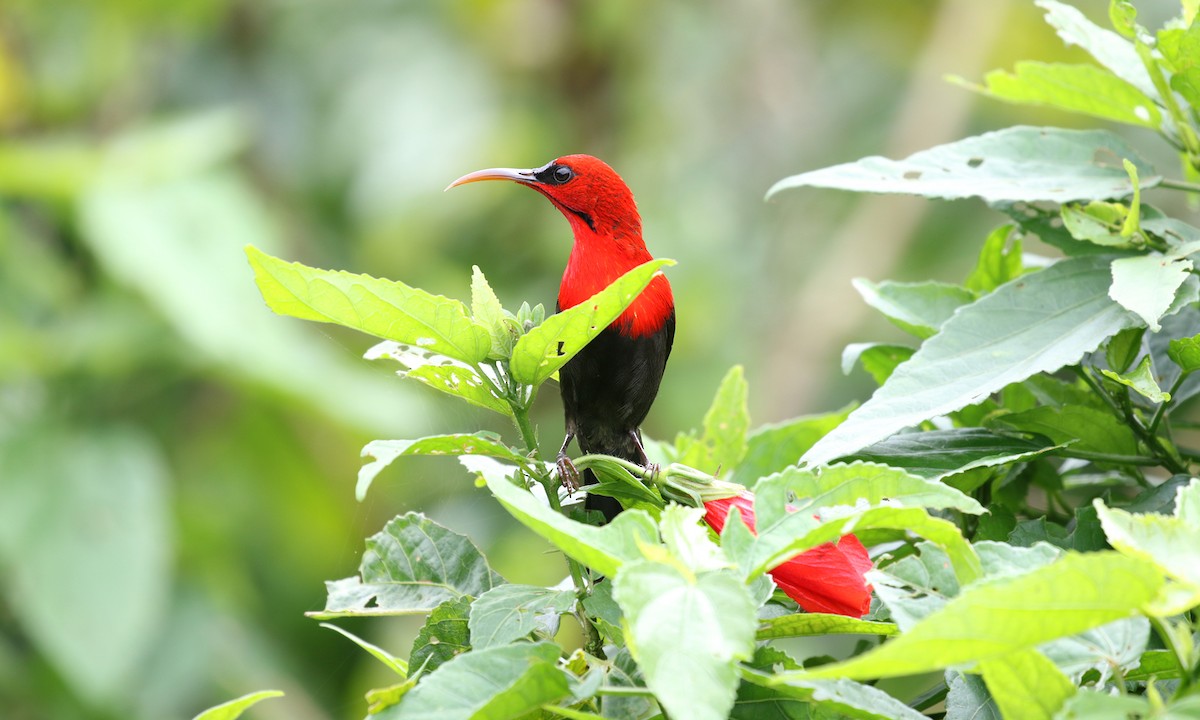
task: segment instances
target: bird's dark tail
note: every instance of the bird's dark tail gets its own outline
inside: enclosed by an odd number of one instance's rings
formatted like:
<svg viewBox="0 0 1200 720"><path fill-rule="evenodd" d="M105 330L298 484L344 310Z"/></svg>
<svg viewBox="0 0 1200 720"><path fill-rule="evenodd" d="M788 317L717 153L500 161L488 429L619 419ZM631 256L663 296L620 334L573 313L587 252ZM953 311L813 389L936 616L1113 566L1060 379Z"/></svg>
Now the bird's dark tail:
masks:
<svg viewBox="0 0 1200 720"><path fill-rule="evenodd" d="M587 454L603 454L610 455L641 464L647 461L640 443L640 432L636 431L637 438L630 434L614 442L610 438L608 442L600 443L588 443L583 437L579 438L581 449ZM585 503L585 508L603 513L606 523L611 521L624 509L616 499L606 496L588 494ZM591 470L584 470L583 481L584 486L596 484L598 480Z"/></svg>

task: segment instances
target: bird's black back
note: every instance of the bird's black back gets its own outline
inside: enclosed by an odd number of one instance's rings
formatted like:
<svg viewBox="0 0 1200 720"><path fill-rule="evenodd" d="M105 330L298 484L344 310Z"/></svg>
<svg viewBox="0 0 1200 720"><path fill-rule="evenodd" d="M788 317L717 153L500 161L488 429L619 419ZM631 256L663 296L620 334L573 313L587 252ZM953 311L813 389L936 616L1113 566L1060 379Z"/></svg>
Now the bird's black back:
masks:
<svg viewBox="0 0 1200 720"><path fill-rule="evenodd" d="M675 328L675 317L673 309L661 328L652 334L634 338L610 327L605 329L560 370L560 384L567 429L574 431L581 450L586 454L602 453L640 463L644 461L643 455L631 436L631 431L640 434L639 427L647 415L656 396L673 343ZM601 510L609 521L622 509L615 499L602 496L588 496L586 508ZM596 477L588 470L584 478L584 484L595 484Z"/></svg>

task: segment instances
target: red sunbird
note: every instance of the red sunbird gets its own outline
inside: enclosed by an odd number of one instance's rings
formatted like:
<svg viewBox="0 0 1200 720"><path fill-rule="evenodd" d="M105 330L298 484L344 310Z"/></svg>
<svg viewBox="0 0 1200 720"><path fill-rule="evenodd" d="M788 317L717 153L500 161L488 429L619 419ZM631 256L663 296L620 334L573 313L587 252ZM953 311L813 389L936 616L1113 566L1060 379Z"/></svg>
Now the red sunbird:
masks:
<svg viewBox="0 0 1200 720"><path fill-rule="evenodd" d="M556 459L560 478L570 485L578 485L578 474L565 452L574 439L585 454L608 454L647 466L649 462L641 442L640 426L655 399L672 346L675 329L674 303L670 285L664 276L658 274L631 305L560 370L560 386L565 416L566 436ZM536 169L491 168L470 173L454 181L449 187L485 180L511 180L540 192L567 218L575 237L560 287L556 307L561 311L580 304L630 270L652 259L643 240L641 222L632 193L616 172L602 160L586 155L567 155ZM601 511L609 521L622 509L616 499L589 494L585 507ZM592 472L585 470L584 485L598 482Z"/></svg>

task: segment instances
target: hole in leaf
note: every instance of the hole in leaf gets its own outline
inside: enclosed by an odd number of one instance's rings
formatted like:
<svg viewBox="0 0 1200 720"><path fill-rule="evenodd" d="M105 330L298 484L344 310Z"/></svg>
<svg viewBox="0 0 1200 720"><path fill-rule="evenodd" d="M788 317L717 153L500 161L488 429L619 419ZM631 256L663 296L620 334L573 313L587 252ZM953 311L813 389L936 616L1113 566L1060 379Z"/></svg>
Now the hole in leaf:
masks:
<svg viewBox="0 0 1200 720"><path fill-rule="evenodd" d="M976 168L980 166L984 163L984 158L977 157L973 157L967 161L967 165L972 168Z"/></svg>
<svg viewBox="0 0 1200 720"><path fill-rule="evenodd" d="M564 342L560 340L557 344L557 355L560 357L564 355Z"/></svg>
<svg viewBox="0 0 1200 720"><path fill-rule="evenodd" d="M920 179L923 173L920 171L913 170L909 170L903 174L903 178L907 180L915 180Z"/></svg>

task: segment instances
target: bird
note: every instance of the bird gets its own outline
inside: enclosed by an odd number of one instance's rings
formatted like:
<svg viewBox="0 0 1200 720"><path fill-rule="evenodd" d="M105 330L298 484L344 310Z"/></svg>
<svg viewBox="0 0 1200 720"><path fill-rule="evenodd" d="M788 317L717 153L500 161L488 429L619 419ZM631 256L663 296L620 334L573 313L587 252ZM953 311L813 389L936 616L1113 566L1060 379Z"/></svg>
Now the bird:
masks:
<svg viewBox="0 0 1200 720"><path fill-rule="evenodd" d="M555 460L559 477L569 487L578 487L579 475L566 452L574 439L584 454L606 454L653 468L642 444L641 427L657 395L673 345L676 323L672 289L664 275L658 273L630 306L558 371L565 422L565 438ZM653 259L643 239L641 221L632 192L619 175L605 162L588 154L565 155L534 169L490 168L465 174L446 188L487 180L510 180L539 192L567 218L573 233L573 242L555 304L560 312L580 304L630 270ZM623 509L614 498L588 494L584 508L601 512L608 523ZM583 486L597 483L595 474L589 469L583 473Z"/></svg>

